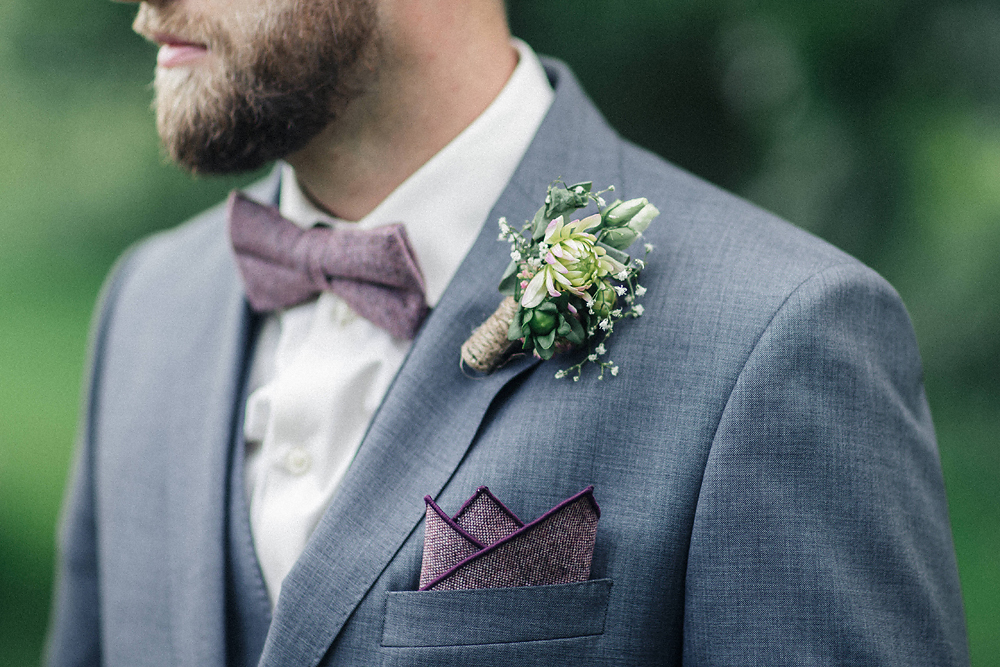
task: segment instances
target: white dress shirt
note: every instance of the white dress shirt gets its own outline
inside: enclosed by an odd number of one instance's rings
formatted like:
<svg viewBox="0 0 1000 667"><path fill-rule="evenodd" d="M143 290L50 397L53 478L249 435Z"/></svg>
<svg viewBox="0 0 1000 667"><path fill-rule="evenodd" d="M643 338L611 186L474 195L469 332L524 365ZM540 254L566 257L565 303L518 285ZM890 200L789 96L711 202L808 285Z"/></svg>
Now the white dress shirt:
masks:
<svg viewBox="0 0 1000 667"><path fill-rule="evenodd" d="M397 339L357 315L333 293L323 293L316 299L268 316L254 351L244 425L246 443L245 478L254 543L272 605L278 597L282 581L297 560L352 461L370 421L408 351L410 342ZM467 253L534 136L554 97L541 64L529 46L515 39L520 62L497 98L476 120L388 196L376 209L356 224L337 220L316 208L300 190L291 166L282 166L279 207L282 215L300 226L354 224L363 229L403 221L425 279L427 301L433 308Z"/></svg>

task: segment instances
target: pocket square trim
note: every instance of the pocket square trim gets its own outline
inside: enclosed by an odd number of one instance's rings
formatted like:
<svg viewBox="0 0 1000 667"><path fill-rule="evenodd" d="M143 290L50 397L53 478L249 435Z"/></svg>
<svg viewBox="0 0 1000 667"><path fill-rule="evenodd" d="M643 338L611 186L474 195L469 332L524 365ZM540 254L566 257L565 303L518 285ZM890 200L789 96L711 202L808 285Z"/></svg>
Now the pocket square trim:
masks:
<svg viewBox="0 0 1000 667"><path fill-rule="evenodd" d="M420 591L541 585L584 581L588 579L600 508L593 496L593 485L563 501L534 521L522 525L503 537L470 553L482 541L469 534L458 522L476 500L495 504L517 525L520 520L483 486L469 499L451 520L429 496L425 497L428 524L426 529L424 559L422 567ZM442 528L451 530L466 543L456 554L450 551L438 549L436 540L450 538L438 532ZM484 567L479 561L491 558L498 561L493 568ZM505 552L514 552L508 556L522 556L513 564L504 560ZM442 555L460 559L457 563L441 562ZM546 528L552 533L535 536L535 532ZM541 541L536 545L530 541L536 537Z"/></svg>
<svg viewBox="0 0 1000 667"><path fill-rule="evenodd" d="M513 526L502 527L496 526L496 519L489 528L491 532L502 531L501 535L494 539L489 539L486 535L478 534L477 539L484 542L484 547L493 542L524 526L524 522L520 519L485 486L479 486L476 491L460 508L454 517L454 522L471 533L475 527L477 518L488 522L488 517L476 516L476 509L485 506L492 507L506 517Z"/></svg>

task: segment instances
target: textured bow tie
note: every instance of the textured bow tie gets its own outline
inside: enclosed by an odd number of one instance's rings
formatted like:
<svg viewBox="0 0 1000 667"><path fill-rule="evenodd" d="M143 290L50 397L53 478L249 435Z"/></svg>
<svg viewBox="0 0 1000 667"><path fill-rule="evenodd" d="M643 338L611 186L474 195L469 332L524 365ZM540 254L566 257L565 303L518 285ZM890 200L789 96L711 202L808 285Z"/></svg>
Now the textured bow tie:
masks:
<svg viewBox="0 0 1000 667"><path fill-rule="evenodd" d="M303 230L280 215L276 208L254 202L239 192L232 192L227 202L230 236L249 302L255 311L262 312L289 307L307 300L322 291L330 291L342 298L356 313L401 339L412 339L428 311L424 293L424 281L402 224L392 224L369 230L356 230L343 225L335 229L320 227Z"/></svg>

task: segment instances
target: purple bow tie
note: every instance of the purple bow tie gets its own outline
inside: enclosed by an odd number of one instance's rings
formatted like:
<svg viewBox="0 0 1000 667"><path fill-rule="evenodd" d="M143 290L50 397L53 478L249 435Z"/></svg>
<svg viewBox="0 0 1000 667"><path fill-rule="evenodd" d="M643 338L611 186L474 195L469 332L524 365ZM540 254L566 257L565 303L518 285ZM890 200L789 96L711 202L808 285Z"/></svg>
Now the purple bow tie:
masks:
<svg viewBox="0 0 1000 667"><path fill-rule="evenodd" d="M334 229L319 227L304 230L282 217L275 208L257 203L235 190L227 200L230 236L249 302L255 311L263 312L290 307L309 299L322 291L330 291L341 297L356 313L401 339L413 339L428 310L424 292L424 281L402 224L392 224L369 230L358 230L343 226Z"/></svg>

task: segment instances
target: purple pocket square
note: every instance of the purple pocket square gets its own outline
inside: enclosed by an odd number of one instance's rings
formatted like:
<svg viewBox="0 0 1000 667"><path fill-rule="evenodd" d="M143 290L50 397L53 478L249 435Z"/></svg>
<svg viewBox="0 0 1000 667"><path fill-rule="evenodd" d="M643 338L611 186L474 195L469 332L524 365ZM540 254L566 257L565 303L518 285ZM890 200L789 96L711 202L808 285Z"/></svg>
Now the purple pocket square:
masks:
<svg viewBox="0 0 1000 667"><path fill-rule="evenodd" d="M562 502L535 521L525 524L483 485L451 518L442 511L429 496L425 496L426 510L425 540L419 590L450 590L547 585L587 581L589 577L596 531L600 510L594 498L593 485Z"/></svg>

